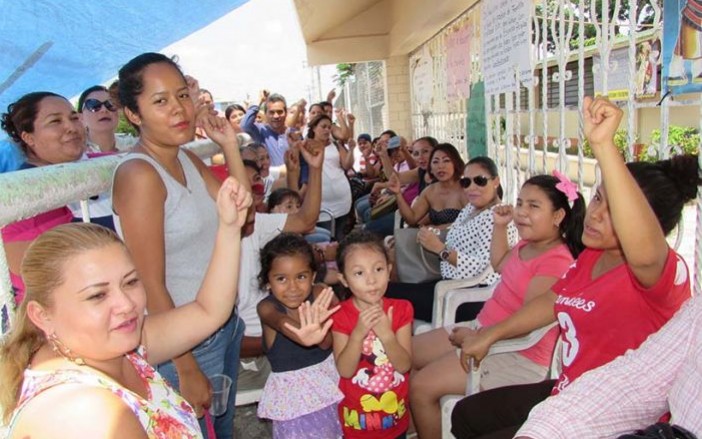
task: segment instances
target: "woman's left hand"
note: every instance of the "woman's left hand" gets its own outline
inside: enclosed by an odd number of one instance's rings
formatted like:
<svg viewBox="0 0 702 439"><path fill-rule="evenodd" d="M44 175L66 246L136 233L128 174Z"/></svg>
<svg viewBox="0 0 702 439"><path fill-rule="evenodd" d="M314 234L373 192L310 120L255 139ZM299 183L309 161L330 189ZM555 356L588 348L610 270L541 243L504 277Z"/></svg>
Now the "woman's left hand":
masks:
<svg viewBox="0 0 702 439"><path fill-rule="evenodd" d="M435 230L431 227L422 227L419 231L417 237L419 243L427 250L434 253L438 254L444 248L444 244L433 230Z"/></svg>
<svg viewBox="0 0 702 439"><path fill-rule="evenodd" d="M201 117L200 122L208 137L222 148L229 147L239 148L239 145L236 133L230 123L225 118L209 113Z"/></svg>
<svg viewBox="0 0 702 439"><path fill-rule="evenodd" d="M217 205L220 222L224 224L238 227L242 227L246 219L248 209L252 202L251 193L243 188L237 180L232 177L228 177L222 184L219 190L217 198Z"/></svg>

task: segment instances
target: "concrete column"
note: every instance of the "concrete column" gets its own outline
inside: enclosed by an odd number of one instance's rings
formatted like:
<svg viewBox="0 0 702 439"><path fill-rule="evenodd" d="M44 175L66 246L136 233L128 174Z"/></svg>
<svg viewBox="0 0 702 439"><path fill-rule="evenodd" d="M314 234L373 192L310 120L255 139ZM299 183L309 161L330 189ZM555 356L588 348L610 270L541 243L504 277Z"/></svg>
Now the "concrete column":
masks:
<svg viewBox="0 0 702 439"><path fill-rule="evenodd" d="M400 135L405 136L408 140L412 138L411 110L410 95L409 60L408 55L401 55L385 59L386 95L386 103L383 115L383 126L393 130Z"/></svg>

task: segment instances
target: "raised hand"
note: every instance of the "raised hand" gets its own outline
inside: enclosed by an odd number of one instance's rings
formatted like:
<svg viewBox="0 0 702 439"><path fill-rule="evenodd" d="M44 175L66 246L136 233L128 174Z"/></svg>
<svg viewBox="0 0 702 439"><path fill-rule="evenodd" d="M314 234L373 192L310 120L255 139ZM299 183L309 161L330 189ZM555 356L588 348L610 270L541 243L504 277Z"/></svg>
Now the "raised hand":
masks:
<svg viewBox="0 0 702 439"><path fill-rule="evenodd" d="M239 147L237 135L230 123L225 118L217 116L211 113L202 115L199 120L200 124L209 138L218 145L223 148L228 147Z"/></svg>
<svg viewBox="0 0 702 439"><path fill-rule="evenodd" d="M300 167L299 157L300 155L299 144L296 143L291 145L284 155L284 161L286 168L288 172L299 171Z"/></svg>
<svg viewBox="0 0 702 439"><path fill-rule="evenodd" d="M199 83L197 79L189 75L184 75L188 89L189 94L191 98L197 109L197 105L199 101L199 97L200 91Z"/></svg>
<svg viewBox="0 0 702 439"><path fill-rule="evenodd" d="M265 102L268 98L270 95L270 91L266 89L262 89L259 93L259 103L261 104Z"/></svg>
<svg viewBox="0 0 702 439"><path fill-rule="evenodd" d="M340 308L340 304L330 309L331 304L334 297L333 291L331 287L325 287L322 291L315 299L312 304L312 308L317 308L319 311L320 323L325 321Z"/></svg>
<svg viewBox="0 0 702 439"><path fill-rule="evenodd" d="M321 169L323 165L324 161L324 152L325 146L320 141L312 139L307 139L301 142L300 148L300 152L305 160L311 168Z"/></svg>
<svg viewBox="0 0 702 439"><path fill-rule="evenodd" d="M623 115L623 111L604 97L599 97L594 99L591 97L585 97L583 103L584 133L596 155L600 148L609 144L614 145L613 140Z"/></svg>
<svg viewBox="0 0 702 439"><path fill-rule="evenodd" d="M216 201L219 218L221 223L229 226L242 227L246 219L248 209L252 203L251 193L244 189L236 179L232 177L228 177L222 184L219 190Z"/></svg>
<svg viewBox="0 0 702 439"><path fill-rule="evenodd" d="M513 206L508 204L505 204L494 207L493 211L494 223L496 225L505 226L509 224L513 219Z"/></svg>
<svg viewBox="0 0 702 439"><path fill-rule="evenodd" d="M348 112L346 115L347 120L349 125L353 125L355 123L356 119L356 118L352 113Z"/></svg>
<svg viewBox="0 0 702 439"><path fill-rule="evenodd" d="M300 324L299 328L287 322L283 323L286 328L296 335L302 345L307 346L312 346L321 343L329 331L333 323L328 317L339 309L339 305L331 310L325 309L323 312L322 306L303 302L298 309L299 318ZM322 296L321 294L317 299Z"/></svg>
<svg viewBox="0 0 702 439"><path fill-rule="evenodd" d="M334 100L336 96L336 92L334 88L330 90L327 95L327 100L328 102L333 104L333 100Z"/></svg>

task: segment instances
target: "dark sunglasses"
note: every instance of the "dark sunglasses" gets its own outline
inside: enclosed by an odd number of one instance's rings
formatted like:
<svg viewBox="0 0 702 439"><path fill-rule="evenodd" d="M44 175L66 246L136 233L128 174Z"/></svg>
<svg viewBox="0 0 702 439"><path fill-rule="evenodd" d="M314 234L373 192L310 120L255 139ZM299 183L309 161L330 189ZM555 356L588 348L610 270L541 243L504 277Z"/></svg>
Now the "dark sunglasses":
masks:
<svg viewBox="0 0 702 439"><path fill-rule="evenodd" d="M111 100L101 101L97 99L91 98L85 101L82 108L91 112L98 112L103 106L109 111L114 112L118 110Z"/></svg>
<svg viewBox="0 0 702 439"><path fill-rule="evenodd" d="M470 187L471 183L474 182L477 186L481 187L485 187L492 178L493 177L477 176L472 179L469 177L463 177L458 181L463 189Z"/></svg>

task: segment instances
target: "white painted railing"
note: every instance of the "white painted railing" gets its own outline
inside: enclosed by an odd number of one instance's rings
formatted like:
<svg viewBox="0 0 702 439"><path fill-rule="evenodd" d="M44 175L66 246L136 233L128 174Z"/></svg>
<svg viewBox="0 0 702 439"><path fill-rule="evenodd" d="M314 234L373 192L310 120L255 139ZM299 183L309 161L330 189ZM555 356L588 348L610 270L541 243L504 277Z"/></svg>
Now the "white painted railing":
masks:
<svg viewBox="0 0 702 439"><path fill-rule="evenodd" d="M699 128L702 133L702 95L684 99L638 99L635 94L637 45L643 40L662 36L662 14L657 2L653 2L653 22L641 31L634 24L641 22L636 9L641 0L629 0L628 24L616 18L626 2L619 0L601 0L601 14L595 14L596 0L533 0L532 5L532 40L531 66L535 73L533 85L526 88L526 109L521 105L524 99L519 90L485 96L487 135L487 154L497 162L505 189L505 200L513 201L518 189L526 178L536 173L548 172L553 169L567 170L582 190L593 183L593 168L595 181L600 180L592 161L584 157L583 121L576 103L565 103L565 89L576 76L573 66L577 65L578 104L582 102L585 94L585 77L591 73L601 86L596 92L607 94L612 92L612 63L618 62L611 54L619 50L626 50L626 64L617 66L629 74L628 95L621 104L628 111L623 126L627 132L627 159L634 158L635 141L642 141L639 112L659 108L660 140L653 151L661 158L669 157L668 132L671 108L683 107L700 112ZM467 115L465 99L450 99L446 97L447 42L455 30L471 25L473 39L470 45L471 83L482 77L479 19L483 1L479 1L410 54L410 61L423 53L431 54L434 65L432 82L433 94L430 106L418 104L412 89L413 129L415 136L430 135L465 149ZM702 235L702 192L697 201L694 258L694 289L697 294L702 294ZM594 25L596 34L594 45L585 46L585 24ZM600 68L586 71L586 61L596 55L600 57ZM536 149L536 144L545 149L548 144L558 152L545 154ZM549 86L558 93L558 99L549 105ZM569 155L566 150L573 142L577 139L577 154ZM571 37L577 28L578 34L576 49L570 47ZM547 52L545 44L552 35L553 51ZM566 11L575 9L586 12L566 17ZM617 27L628 35L623 38L615 32ZM571 129L577 119L577 134ZM539 16L535 13L537 4L541 9Z"/></svg>
<svg viewBox="0 0 702 439"><path fill-rule="evenodd" d="M88 199L90 197L110 190L112 182L112 174L122 155L114 155L76 162L35 168L21 171L0 174L0 228L13 222L32 217L43 212L61 207L71 202ZM0 318L2 334L6 333L12 321L14 312L14 299L11 286L7 261L3 243L0 238ZM208 140L189 143L186 147L202 158L208 158L220 151L219 146Z"/></svg>

